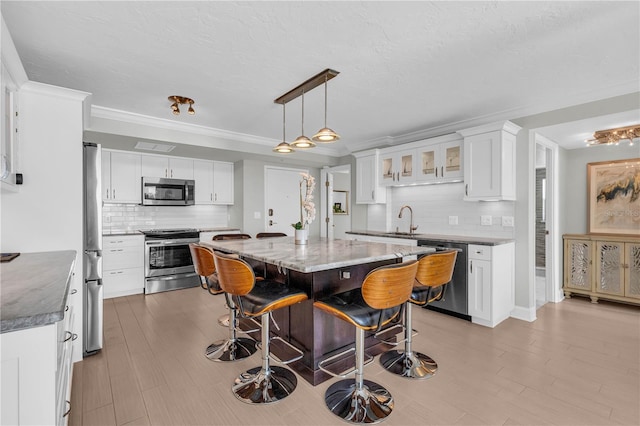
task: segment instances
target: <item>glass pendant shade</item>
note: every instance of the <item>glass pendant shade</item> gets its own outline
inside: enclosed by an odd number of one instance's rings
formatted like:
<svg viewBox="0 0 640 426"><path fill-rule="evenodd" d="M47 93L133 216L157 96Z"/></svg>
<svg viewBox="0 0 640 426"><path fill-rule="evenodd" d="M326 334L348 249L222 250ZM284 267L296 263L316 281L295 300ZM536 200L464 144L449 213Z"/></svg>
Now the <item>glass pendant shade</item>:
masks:
<svg viewBox="0 0 640 426"><path fill-rule="evenodd" d="M301 135L294 141L291 144L293 147L302 149L315 147L316 145L315 143L311 141L307 136Z"/></svg>
<svg viewBox="0 0 640 426"><path fill-rule="evenodd" d="M290 153L294 152L294 151L291 146L291 145L284 141L279 144L273 149L274 152L283 153Z"/></svg>
<svg viewBox="0 0 640 426"><path fill-rule="evenodd" d="M323 143L328 143L336 141L340 139L339 135L331 129L327 127L324 127L317 132L312 138L315 141Z"/></svg>
<svg viewBox="0 0 640 426"><path fill-rule="evenodd" d="M331 129L327 127L327 78L325 75L325 114L324 127L317 132L312 138L312 140L322 143L329 143L334 142L340 139L339 135Z"/></svg>

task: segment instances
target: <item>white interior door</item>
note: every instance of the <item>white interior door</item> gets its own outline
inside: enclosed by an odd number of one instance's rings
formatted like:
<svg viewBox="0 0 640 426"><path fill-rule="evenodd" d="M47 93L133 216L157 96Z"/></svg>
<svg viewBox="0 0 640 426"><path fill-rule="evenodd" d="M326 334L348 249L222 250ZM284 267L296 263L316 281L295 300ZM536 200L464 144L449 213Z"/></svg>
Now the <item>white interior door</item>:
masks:
<svg viewBox="0 0 640 426"><path fill-rule="evenodd" d="M265 171L265 232L282 232L290 236L294 235L294 229L291 225L300 221L300 184L302 172L308 173L308 170L302 169L295 169L272 167L266 166Z"/></svg>

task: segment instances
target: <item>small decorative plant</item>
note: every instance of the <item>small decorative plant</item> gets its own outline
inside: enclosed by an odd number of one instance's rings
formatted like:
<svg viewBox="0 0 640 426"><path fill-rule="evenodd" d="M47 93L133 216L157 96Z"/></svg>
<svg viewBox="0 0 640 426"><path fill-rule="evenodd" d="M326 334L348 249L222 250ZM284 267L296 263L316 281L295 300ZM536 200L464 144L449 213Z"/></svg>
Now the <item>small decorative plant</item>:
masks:
<svg viewBox="0 0 640 426"><path fill-rule="evenodd" d="M315 186L315 178L307 173L301 173L302 179L300 182L300 221L296 223L291 224L293 228L299 230L306 229L309 224L315 220L316 211L315 208L315 204L313 201L313 193Z"/></svg>

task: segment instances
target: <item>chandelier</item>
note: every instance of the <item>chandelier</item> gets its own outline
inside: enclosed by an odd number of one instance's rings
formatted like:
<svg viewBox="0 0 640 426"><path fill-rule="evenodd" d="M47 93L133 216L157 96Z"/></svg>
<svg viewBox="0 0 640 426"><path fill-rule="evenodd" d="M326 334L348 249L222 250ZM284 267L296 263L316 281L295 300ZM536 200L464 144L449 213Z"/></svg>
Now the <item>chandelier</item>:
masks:
<svg viewBox="0 0 640 426"><path fill-rule="evenodd" d="M628 140L631 147L634 143L633 139L640 138L640 124L630 126L596 131L593 135L593 139L588 139L584 141L590 146L604 144L609 145L613 144L617 146L620 140Z"/></svg>
<svg viewBox="0 0 640 426"><path fill-rule="evenodd" d="M327 69L310 78L281 96L274 100L274 103L283 104L283 117L284 115L284 105L288 102L302 95L302 134L296 140L289 144L284 139L284 116L283 119L283 141L272 150L281 153L287 153L294 152L294 149L306 149L316 147L314 141L320 143L329 143L337 141L340 137L336 132L327 127L327 81L337 76L339 72L331 69ZM324 127L317 132L311 139L304 135L304 94L324 83L325 90L324 109Z"/></svg>

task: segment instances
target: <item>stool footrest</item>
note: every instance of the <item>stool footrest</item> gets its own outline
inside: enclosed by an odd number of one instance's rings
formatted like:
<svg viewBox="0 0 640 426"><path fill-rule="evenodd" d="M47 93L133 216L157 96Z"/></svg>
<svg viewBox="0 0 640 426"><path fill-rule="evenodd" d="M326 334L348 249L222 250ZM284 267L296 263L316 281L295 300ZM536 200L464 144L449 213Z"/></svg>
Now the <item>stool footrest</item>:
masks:
<svg viewBox="0 0 640 426"><path fill-rule="evenodd" d="M334 377L345 378L352 374L356 371L355 356L350 356L351 353L355 353L355 348L352 347L337 354L323 360L318 363L318 368L322 371ZM365 352L364 355L365 358L364 363L365 366L369 364L373 361L374 357ZM337 371L330 367L339 368L341 369Z"/></svg>
<svg viewBox="0 0 640 426"><path fill-rule="evenodd" d="M392 346L396 346L407 341L406 336L401 339L390 340L391 337L388 337L391 332L396 329L401 329L392 334L394 337L401 333L406 333L406 327L401 324L397 324L393 326L383 330L378 331L374 334L374 338L384 343ZM414 337L419 334L417 330L413 329L411 336Z"/></svg>
<svg viewBox="0 0 640 426"><path fill-rule="evenodd" d="M277 362L281 364L286 365L299 360L303 357L304 353L299 349L290 343L278 336L274 336L270 338L270 358ZM286 356L290 356L290 358L283 360L274 353L274 349L282 355ZM262 348L262 342L258 343L260 348Z"/></svg>
<svg viewBox="0 0 640 426"><path fill-rule="evenodd" d="M236 327L236 331L240 333L247 334L260 332L262 326L260 322L256 321L255 318L243 318L244 320L248 320L252 322L256 325L257 328L250 329L246 330L241 328L240 326Z"/></svg>

